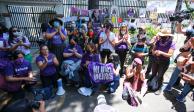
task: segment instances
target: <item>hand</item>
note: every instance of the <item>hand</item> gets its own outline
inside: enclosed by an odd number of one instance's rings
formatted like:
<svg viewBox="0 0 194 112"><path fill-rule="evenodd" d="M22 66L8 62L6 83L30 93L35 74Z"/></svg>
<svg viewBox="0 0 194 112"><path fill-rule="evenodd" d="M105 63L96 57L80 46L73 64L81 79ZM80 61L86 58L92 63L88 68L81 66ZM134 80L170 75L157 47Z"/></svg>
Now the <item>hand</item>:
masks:
<svg viewBox="0 0 194 112"><path fill-rule="evenodd" d="M44 59L45 57L45 63L49 62L48 61L48 59L45 55Z"/></svg>
<svg viewBox="0 0 194 112"><path fill-rule="evenodd" d="M26 81L30 81L28 82L32 81L36 81L36 78L34 77L25 77L24 80Z"/></svg>
<svg viewBox="0 0 194 112"><path fill-rule="evenodd" d="M156 50L155 52L156 56L160 56L162 52L160 50Z"/></svg>

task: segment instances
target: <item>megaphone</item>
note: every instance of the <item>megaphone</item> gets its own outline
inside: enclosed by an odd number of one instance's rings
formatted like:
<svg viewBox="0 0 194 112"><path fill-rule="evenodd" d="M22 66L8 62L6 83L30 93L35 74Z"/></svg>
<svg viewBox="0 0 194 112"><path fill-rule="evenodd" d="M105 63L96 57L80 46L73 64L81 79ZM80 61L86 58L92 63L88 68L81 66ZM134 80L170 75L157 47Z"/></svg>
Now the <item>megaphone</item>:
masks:
<svg viewBox="0 0 194 112"><path fill-rule="evenodd" d="M65 89L64 91L62 84L62 79L61 78L57 80L58 85L58 89L56 94L59 95L63 95L65 93Z"/></svg>

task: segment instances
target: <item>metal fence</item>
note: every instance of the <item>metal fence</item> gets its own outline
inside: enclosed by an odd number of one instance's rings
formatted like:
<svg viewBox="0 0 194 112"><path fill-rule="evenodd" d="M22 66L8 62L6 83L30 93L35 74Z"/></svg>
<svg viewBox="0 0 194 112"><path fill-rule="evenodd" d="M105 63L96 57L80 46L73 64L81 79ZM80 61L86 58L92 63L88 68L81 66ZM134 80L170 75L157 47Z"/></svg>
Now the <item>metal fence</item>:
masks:
<svg viewBox="0 0 194 112"><path fill-rule="evenodd" d="M38 46L37 41L39 40L41 32L41 24L49 21L49 18L53 17L56 13L54 9L54 7L42 6L22 6L8 5L8 10L10 14L10 18L12 26L16 26L17 27L27 36L30 41L32 45L32 47L36 47Z"/></svg>

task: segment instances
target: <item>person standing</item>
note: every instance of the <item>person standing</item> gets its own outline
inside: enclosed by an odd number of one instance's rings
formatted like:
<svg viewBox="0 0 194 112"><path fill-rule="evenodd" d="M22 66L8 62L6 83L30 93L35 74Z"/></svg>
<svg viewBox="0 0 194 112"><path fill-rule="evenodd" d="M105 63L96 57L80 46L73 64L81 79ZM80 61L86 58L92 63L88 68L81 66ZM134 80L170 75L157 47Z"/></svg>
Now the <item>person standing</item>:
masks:
<svg viewBox="0 0 194 112"><path fill-rule="evenodd" d="M148 81L148 82L152 80L155 76L157 77L156 80L158 84L158 88L155 90L158 90L154 93L157 95L160 95L161 91L161 89L163 81L163 77L170 64L170 57L172 56L175 49L175 43L171 40L173 40L173 36L168 29L162 29L158 34L160 37L160 39L158 40L153 48L152 52L154 56L154 62L152 66L152 75Z"/></svg>
<svg viewBox="0 0 194 112"><path fill-rule="evenodd" d="M123 74L124 64L126 57L128 49L129 51L129 46L131 46L130 41L130 35L128 34L127 25L123 24L122 24L120 28L119 32L116 36L115 41L115 48L116 52L119 56L120 61L121 65L120 76L124 75Z"/></svg>
<svg viewBox="0 0 194 112"><path fill-rule="evenodd" d="M64 29L63 27L62 29L63 23L60 19L56 18L52 20L48 23L51 25L51 28L48 28L46 34L46 39L51 42L50 45L51 46L48 46L51 53L55 54L58 61L59 61L59 65L61 65L61 64L63 60L63 51L65 46L64 42L66 38L66 33ZM59 70L61 69L59 68L61 67L57 68Z"/></svg>
<svg viewBox="0 0 194 112"><path fill-rule="evenodd" d="M112 31L111 33L111 28L112 30L113 26L111 23L108 23L104 26L106 27L105 32L101 32L99 39L100 50L100 54L102 59L102 63L105 63L105 59L108 59L109 58L111 53L115 52L115 48L114 50L115 44L115 35Z"/></svg>

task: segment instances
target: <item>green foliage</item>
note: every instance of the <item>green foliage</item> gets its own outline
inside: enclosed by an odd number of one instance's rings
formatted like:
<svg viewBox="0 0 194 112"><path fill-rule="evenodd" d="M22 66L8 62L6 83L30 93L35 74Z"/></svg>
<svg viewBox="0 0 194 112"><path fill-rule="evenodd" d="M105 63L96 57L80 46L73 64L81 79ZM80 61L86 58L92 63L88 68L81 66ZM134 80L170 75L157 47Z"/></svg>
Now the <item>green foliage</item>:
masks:
<svg viewBox="0 0 194 112"><path fill-rule="evenodd" d="M189 1L187 0L185 0L186 7L189 11L190 10L192 9L189 4ZM192 12L191 15L194 20L194 12Z"/></svg>
<svg viewBox="0 0 194 112"><path fill-rule="evenodd" d="M154 28L154 27L150 25L146 27L146 33L149 39L150 38L151 39L153 37L159 32L159 29Z"/></svg>

